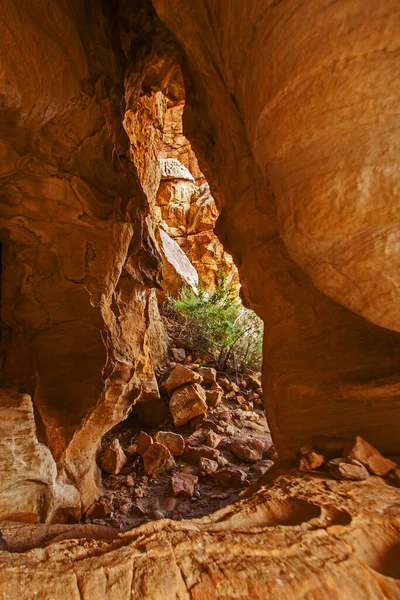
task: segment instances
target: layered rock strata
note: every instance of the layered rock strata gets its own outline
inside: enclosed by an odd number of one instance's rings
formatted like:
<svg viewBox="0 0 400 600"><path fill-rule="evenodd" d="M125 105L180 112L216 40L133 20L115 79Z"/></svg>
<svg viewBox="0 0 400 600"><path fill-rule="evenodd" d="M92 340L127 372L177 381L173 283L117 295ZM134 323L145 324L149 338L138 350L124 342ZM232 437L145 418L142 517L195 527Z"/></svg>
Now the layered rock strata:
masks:
<svg viewBox="0 0 400 600"><path fill-rule="evenodd" d="M265 321L265 346L264 387L269 424L281 454L292 454L305 436L323 433L342 435L360 434L385 452L399 452L398 423L400 419L399 340L398 199L398 76L398 34L400 17L395 0L378 3L348 0L339 4L324 0L313 2L248 2L153 0L154 8L184 48L187 60L188 91L183 124L221 211L216 231L239 268L244 297Z"/></svg>

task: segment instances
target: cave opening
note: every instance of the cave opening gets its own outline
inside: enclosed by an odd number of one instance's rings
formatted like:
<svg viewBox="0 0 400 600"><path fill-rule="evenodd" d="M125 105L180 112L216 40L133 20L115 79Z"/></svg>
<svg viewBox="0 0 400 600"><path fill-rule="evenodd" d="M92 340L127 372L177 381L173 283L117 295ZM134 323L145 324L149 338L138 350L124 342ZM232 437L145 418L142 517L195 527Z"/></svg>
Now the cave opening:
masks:
<svg viewBox="0 0 400 600"><path fill-rule="evenodd" d="M102 472L103 495L84 513L85 522L129 530L145 522L166 518L177 520L202 517L234 502L270 469L276 456L264 411L261 378L263 325L257 315L242 304L238 271L230 254L226 252L214 231L219 211L190 143L183 131L184 100L173 102L160 91L142 95L135 111L126 111L124 126L131 142L130 157L137 168L143 185L151 179L151 171L156 166L159 179L157 192L149 201L149 213L155 238L162 260L162 275L160 286L155 292L165 338L164 351L154 365L156 380L152 393L141 394L133 405L130 414L103 436L98 462Z"/></svg>

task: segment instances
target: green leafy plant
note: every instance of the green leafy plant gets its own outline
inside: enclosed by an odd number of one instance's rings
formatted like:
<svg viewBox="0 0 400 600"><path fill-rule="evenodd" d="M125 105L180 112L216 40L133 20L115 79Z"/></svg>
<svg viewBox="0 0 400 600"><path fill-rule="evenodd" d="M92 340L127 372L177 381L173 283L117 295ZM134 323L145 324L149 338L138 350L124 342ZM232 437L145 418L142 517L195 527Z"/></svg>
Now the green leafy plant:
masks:
<svg viewBox="0 0 400 600"><path fill-rule="evenodd" d="M224 276L220 274L215 290L208 294L201 283L196 294L190 287L183 287L177 298L168 297L164 313L179 324L179 337L212 356L220 370L252 370L261 371L263 324L260 318L252 311L245 308L241 303L235 288L229 284Z"/></svg>

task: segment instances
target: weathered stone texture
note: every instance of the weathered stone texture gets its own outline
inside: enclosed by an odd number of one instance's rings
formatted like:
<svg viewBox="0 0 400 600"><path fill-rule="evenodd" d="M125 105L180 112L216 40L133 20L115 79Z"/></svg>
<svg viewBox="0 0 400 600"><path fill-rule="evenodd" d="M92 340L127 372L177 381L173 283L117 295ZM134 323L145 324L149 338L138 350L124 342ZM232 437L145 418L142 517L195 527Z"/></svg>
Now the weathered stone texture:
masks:
<svg viewBox="0 0 400 600"><path fill-rule="evenodd" d="M292 454L306 436L324 433L339 435L360 434L384 452L399 452L398 424L400 417L398 361L400 350L398 241L398 120L399 72L398 49L400 14L395 0L373 3L362 0L328 1L249 2L153 0L156 11L184 47L191 79L184 114L184 129L195 150L221 212L216 231L238 265L245 299L265 321L264 397L272 433L281 453Z"/></svg>

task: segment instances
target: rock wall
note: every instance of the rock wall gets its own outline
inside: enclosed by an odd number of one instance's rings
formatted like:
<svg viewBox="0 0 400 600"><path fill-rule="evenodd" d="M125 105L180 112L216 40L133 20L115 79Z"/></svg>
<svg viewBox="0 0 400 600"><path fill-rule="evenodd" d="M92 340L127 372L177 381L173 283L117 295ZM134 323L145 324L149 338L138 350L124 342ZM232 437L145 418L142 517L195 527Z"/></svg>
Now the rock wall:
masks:
<svg viewBox="0 0 400 600"><path fill-rule="evenodd" d="M79 503L85 508L98 493L99 481L95 460L100 437L127 414L134 403L143 408L157 405L158 393L154 371L165 350L154 290L160 287L162 271L152 215L161 179L159 158L174 142L174 116L168 117L164 140L160 118L172 107L178 115L185 101L181 70L186 84L185 131L200 159L200 170L193 173L198 184L205 173L221 213L217 224L219 236L238 264L245 298L266 323L264 383L268 416L275 440L282 454L292 454L305 437L318 433L347 435L359 433L385 452L399 452L398 426L400 411L396 185L397 37L399 14L394 0L373 3L360 0L296 2L249 2L154 0L154 8L181 44L180 48L146 2L97 4L94 0L52 3L5 0L0 25L0 157L2 273L0 386L31 397L38 441L50 449L60 477L79 491ZM192 156L179 130L176 153L190 167ZM206 243L199 232L198 250Z"/></svg>
<svg viewBox="0 0 400 600"><path fill-rule="evenodd" d="M400 451L397 424L400 418L399 331L398 211L397 126L399 14L395 0L378 3L349 0L337 4L328 0L233 3L218 1L152 0L157 13L183 46L187 61L186 76L187 98L184 117L185 133L190 140L222 213L217 224L218 235L237 263L246 300L265 321L265 352L264 385L268 417L274 439L282 454L292 454L304 437L318 433L349 434L359 432L387 453Z"/></svg>
<svg viewBox="0 0 400 600"><path fill-rule="evenodd" d="M99 492L100 479L95 459L101 436L128 413L133 403L159 396L153 369L163 352L163 335L154 294L161 276L160 261L147 218L152 181L146 186L138 166L129 159L129 140L123 128L125 56L122 45L134 37L128 26L122 41L116 28L117 5L109 2L109 13L102 11L98 2L55 3L6 0L2 7L0 30L1 80L0 110L2 286L1 309L2 324L0 385L32 396L38 438L50 449L60 473L79 490L78 508L87 506ZM131 104L140 93L142 80L130 79L126 88ZM136 51L133 62L138 70L145 69L150 52ZM135 11L135 20L146 19L145 11ZM36 518L48 518L38 509ZM12 438L15 423L8 424ZM18 462L10 470L19 470Z"/></svg>

